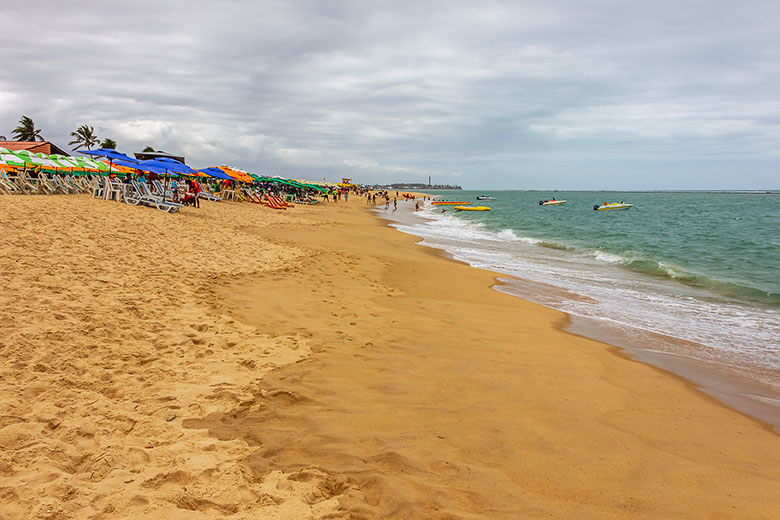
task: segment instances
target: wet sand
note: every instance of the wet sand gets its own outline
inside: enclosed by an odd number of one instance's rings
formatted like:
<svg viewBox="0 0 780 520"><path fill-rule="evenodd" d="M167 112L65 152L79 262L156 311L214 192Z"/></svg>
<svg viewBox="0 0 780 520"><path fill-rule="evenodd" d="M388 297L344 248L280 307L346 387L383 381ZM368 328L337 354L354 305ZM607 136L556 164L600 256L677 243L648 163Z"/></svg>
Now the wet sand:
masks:
<svg viewBox="0 0 780 520"><path fill-rule="evenodd" d="M1 392L0 517L89 518L538 518L775 518L780 512L780 438L764 424L729 409L663 371L615 354L614 347L561 331L565 315L493 290L495 275L444 258L366 212L363 201L277 212L247 204L212 204L174 216L81 197L0 197L0 224L7 238L0 252L0 304Z"/></svg>

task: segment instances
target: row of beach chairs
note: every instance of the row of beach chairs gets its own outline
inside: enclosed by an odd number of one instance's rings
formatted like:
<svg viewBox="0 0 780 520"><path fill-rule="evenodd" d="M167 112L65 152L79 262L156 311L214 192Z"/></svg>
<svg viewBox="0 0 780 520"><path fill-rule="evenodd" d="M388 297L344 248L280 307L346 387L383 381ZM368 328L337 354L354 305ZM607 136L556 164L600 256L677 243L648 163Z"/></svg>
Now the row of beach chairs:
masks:
<svg viewBox="0 0 780 520"><path fill-rule="evenodd" d="M89 192L93 177L87 176L57 175L58 174L47 175L43 173L33 176L24 171L20 172L10 171L0 168L0 194L65 194L84 193Z"/></svg>
<svg viewBox="0 0 780 520"><path fill-rule="evenodd" d="M294 205L275 195L267 194L254 190L244 188L242 191L243 196L247 201L274 209L279 209L283 210L289 208L294 207Z"/></svg>
<svg viewBox="0 0 780 520"><path fill-rule="evenodd" d="M160 181L140 182L134 180L129 183L124 183L120 179L94 175L75 176L39 173L35 177L26 172L6 171L0 167L0 194L60 194L91 193L92 197L123 202L133 205L143 204L154 207L159 210L171 213L178 211L184 205L175 200L181 199L170 188L166 189ZM293 207L289 196L287 201L280 197L245 187L241 188L230 194L233 201L246 201L274 209L281 210ZM222 197L202 190L197 197L202 200L221 201ZM319 202L315 199L297 200L292 202L304 204L311 204Z"/></svg>

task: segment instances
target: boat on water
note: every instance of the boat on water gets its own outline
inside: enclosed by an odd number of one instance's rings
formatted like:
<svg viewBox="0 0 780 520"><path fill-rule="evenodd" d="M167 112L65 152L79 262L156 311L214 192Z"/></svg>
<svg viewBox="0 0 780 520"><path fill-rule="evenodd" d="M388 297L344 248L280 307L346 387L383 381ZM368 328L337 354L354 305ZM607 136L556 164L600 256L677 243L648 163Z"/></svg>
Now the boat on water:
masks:
<svg viewBox="0 0 780 520"><path fill-rule="evenodd" d="M471 204L471 201L432 201L431 204L434 205L466 205Z"/></svg>
<svg viewBox="0 0 780 520"><path fill-rule="evenodd" d="M567 202L567 200L557 200L553 198L554 199L546 200L540 200L539 203L540 206L544 206L559 205L563 204Z"/></svg>
<svg viewBox="0 0 780 520"><path fill-rule="evenodd" d="M495 199L495 198L491 196L482 195L476 197L476 200L483 201L494 201Z"/></svg>
<svg viewBox="0 0 780 520"><path fill-rule="evenodd" d="M615 202L609 203L605 202L600 205L594 205L593 209L596 211L615 210L625 210L630 208L634 205L630 203L626 203L622 202Z"/></svg>
<svg viewBox="0 0 780 520"><path fill-rule="evenodd" d="M454 206L454 209L460 211L490 211L491 209L490 207L484 206Z"/></svg>

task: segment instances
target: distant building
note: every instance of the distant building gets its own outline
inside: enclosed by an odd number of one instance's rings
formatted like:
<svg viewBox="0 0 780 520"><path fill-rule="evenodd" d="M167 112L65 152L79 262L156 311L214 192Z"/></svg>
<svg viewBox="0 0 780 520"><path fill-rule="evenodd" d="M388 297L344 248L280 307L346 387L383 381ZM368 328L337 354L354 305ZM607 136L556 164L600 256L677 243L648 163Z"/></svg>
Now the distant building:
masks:
<svg viewBox="0 0 780 520"><path fill-rule="evenodd" d="M32 153L42 153L48 155L57 154L69 156L70 154L48 141L0 141L0 147L3 147L11 151L17 151L26 150Z"/></svg>
<svg viewBox="0 0 780 520"><path fill-rule="evenodd" d="M180 156L173 154L160 150L161 151L145 152L138 152L134 153L135 158L139 160L146 160L164 158L169 158L185 163L185 159L184 156Z"/></svg>

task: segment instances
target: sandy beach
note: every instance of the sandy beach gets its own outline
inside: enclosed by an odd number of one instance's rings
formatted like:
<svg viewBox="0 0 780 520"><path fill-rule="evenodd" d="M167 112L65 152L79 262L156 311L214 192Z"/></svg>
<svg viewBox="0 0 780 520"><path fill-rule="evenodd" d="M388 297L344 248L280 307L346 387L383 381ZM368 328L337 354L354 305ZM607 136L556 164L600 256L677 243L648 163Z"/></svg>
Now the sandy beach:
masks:
<svg viewBox="0 0 780 520"><path fill-rule="evenodd" d="M565 332L566 315L493 290L497 276L445 258L392 228L366 209L365 199L278 211L246 203L206 203L174 215L77 196L0 196L0 518L232 518L350 519L411 518L777 518L780 513L780 437L765 424L726 407L682 379L627 357L614 347Z"/></svg>

